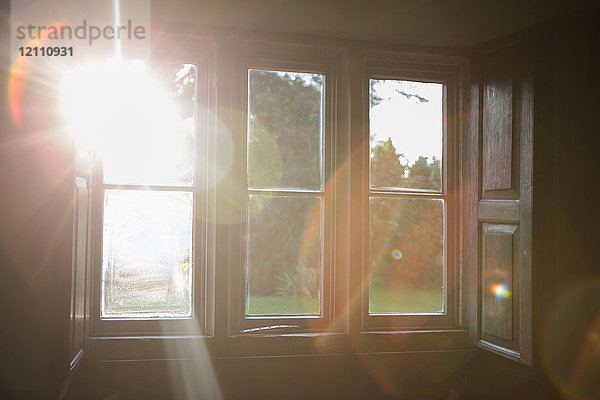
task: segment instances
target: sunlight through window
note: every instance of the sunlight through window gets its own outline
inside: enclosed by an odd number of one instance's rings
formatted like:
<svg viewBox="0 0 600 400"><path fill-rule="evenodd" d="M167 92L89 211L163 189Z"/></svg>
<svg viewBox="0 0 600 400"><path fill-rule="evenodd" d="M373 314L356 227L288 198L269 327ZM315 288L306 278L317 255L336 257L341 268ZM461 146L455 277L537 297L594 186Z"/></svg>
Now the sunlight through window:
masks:
<svg viewBox="0 0 600 400"><path fill-rule="evenodd" d="M196 137L195 124L196 66L188 64L149 63L127 60L108 60L102 67L80 69L66 79L63 103L70 128L78 145L93 150L102 163L103 201L101 318L115 318L187 317L192 315L194 185L195 181Z"/></svg>
<svg viewBox="0 0 600 400"><path fill-rule="evenodd" d="M369 314L418 314L443 313L445 309L445 197L443 193L444 84L387 79L370 79L370 144L369 253ZM422 193L432 193L425 198Z"/></svg>
<svg viewBox="0 0 600 400"><path fill-rule="evenodd" d="M248 183L249 189L246 268L246 314L254 316L265 315L295 315L318 316L321 312L324 240L323 235L323 137L323 97L325 77L321 74L261 70L251 69L248 73Z"/></svg>

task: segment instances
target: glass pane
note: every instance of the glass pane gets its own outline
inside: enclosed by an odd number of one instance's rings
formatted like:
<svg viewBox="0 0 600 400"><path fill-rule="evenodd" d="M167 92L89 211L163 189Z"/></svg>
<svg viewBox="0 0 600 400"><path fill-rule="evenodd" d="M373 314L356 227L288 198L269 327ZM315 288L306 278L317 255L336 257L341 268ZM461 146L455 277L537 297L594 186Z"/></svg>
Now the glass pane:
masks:
<svg viewBox="0 0 600 400"><path fill-rule="evenodd" d="M370 79L370 120L371 166L370 170L371 188L408 188L441 191L442 187L443 108L443 84L393 80L382 80Z"/></svg>
<svg viewBox="0 0 600 400"><path fill-rule="evenodd" d="M248 242L247 249L247 292L246 315L320 315L321 282L323 258L322 211L321 199L317 197L277 197L252 195L249 200Z"/></svg>
<svg viewBox="0 0 600 400"><path fill-rule="evenodd" d="M152 66L152 71L129 73L111 83L113 93L103 108L108 122L104 135L107 142L102 150L104 169L104 182L112 184L129 184L185 186L193 185L196 141L195 122L195 112L197 77L196 67L190 64L158 64Z"/></svg>
<svg viewBox="0 0 600 400"><path fill-rule="evenodd" d="M106 190L104 198L102 294L102 317L115 317L119 318L134 317L178 317L191 315L192 285L192 229L193 197L191 192L174 192Z"/></svg>
<svg viewBox="0 0 600 400"><path fill-rule="evenodd" d="M323 92L325 76L318 74L254 70L249 70L248 161L248 184L250 188L269 189L283 188L288 189L305 189L318 190L322 189L323 117Z"/></svg>
<svg viewBox="0 0 600 400"><path fill-rule="evenodd" d="M374 314L385 313L442 313L444 309L444 207L443 200L431 200L388 198L370 198L369 261L370 270L369 289L369 312Z"/></svg>

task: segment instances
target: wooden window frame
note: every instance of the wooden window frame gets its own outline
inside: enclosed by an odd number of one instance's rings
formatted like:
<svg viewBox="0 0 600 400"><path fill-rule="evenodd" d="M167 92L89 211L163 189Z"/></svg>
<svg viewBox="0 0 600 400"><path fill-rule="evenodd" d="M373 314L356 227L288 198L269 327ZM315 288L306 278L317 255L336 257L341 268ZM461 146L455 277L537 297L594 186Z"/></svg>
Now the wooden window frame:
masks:
<svg viewBox="0 0 600 400"><path fill-rule="evenodd" d="M391 331L405 329L451 329L457 327L459 309L458 286L458 225L459 227L457 190L459 169L458 128L456 118L458 114L458 72L455 67L422 63L409 63L410 58L400 56L396 59L383 60L373 59L367 60L365 77L363 84L366 121L364 132L366 144L370 142L369 121L369 85L371 79L380 79L401 80L443 84L443 110L442 187L441 192L407 188L373 188L370 184L370 158L368 153L362 157L368 157L364 162L363 178L365 182L363 212L366 216L363 229L363 260L362 264L363 296L361 311L362 328L365 332L384 330ZM443 201L444 221L444 309L443 313L385 314L369 314L369 200L376 197L418 199L435 199Z"/></svg>
<svg viewBox="0 0 600 400"><path fill-rule="evenodd" d="M94 229L91 328L88 345L92 359L170 358L165 349L183 343L196 343L208 352L190 353L190 357L225 357L374 352L463 349L469 348L468 334L469 310L465 307L470 287L461 259L463 253L469 253L469 242L462 239L464 224L470 224L473 214L467 201L469 193L462 143L470 131L469 118L464 116L469 110L469 57L465 54L445 54L437 49L413 48L351 41L315 40L264 34L224 35L210 31L206 37L178 33L153 35L154 58L194 64L200 66L202 57L208 78L198 124L205 127L209 180L215 185L203 195L207 223L200 228L205 234L202 244L196 236L196 251L203 250L202 287L197 317L183 321L165 320L143 321L100 321L99 313L102 219L102 190L94 190L93 219ZM320 318L246 318L244 311L245 230L248 193L246 170L248 68L321 73L325 74L326 143L324 197L330 196L330 265L323 288L331 293ZM446 143L445 165L455 165L445 171L443 196L447 196L447 218L452 234L447 243L448 283L455 289L448 295L447 314L433 320L423 315L368 316L368 285L365 274L368 268L368 221L369 177L368 83L371 75L393 79L426 80L446 83L452 106L447 110L450 144ZM226 174L222 177L217 170L227 156L231 159ZM431 198L431 194L410 192L410 196ZM94 175L93 184L95 189L101 177ZM398 342L400 335L410 340ZM323 345L316 347L316 336ZM200 266L196 253L195 267Z"/></svg>
<svg viewBox="0 0 600 400"><path fill-rule="evenodd" d="M209 223L213 206L210 190L202 189L200 185L210 188L214 181L214 173L211 169L211 161L214 157L208 150L214 147L214 142L209 133L215 123L210 111L214 96L210 84L214 71L214 52L212 40L193 40L193 50L184 51L175 46L181 38L177 35L165 35L152 47L151 63L165 62L169 63L192 64L197 67L197 78L195 114L196 138L194 184L189 186L146 185L128 184L107 184L103 182L101 156L94 155L92 210L94 231L92 235L93 245L92 260L90 337L101 337L195 335L212 335L214 312L212 305L214 301L214 264L210 244L214 242L214 234ZM104 191L110 189L179 192L191 192L193 197L192 232L193 253L192 292L192 308L190 317L130 318L101 318L101 311Z"/></svg>
<svg viewBox="0 0 600 400"><path fill-rule="evenodd" d="M333 332L343 330L344 319L340 317L342 306L346 301L347 293L335 288L343 286L343 276L347 273L347 269L335 254L340 244L336 236L338 220L336 203L338 202L341 182L336 179L336 171L340 168L339 161L345 157L336 143L348 141L339 130L338 101L342 57L311 46L276 44L247 40L242 45L242 50L235 64L234 77L235 108L245 111L239 114L238 133L234 140L240 144L235 157L240 160L239 169L234 172L233 181L238 184L237 192L242 194L237 205L241 223L240 229L235 231L236 237L232 243L238 248L230 250L232 254L240 254L234 259L230 259L229 300L229 335L285 335L301 333ZM246 298L247 200L250 195L260 195L269 192L276 197L295 197L312 196L321 198L323 246L321 309L320 315L250 315L246 315L245 308ZM247 113L249 100L248 93L248 73L250 69L320 74L324 75L323 98L323 120L321 190L299 189L250 189L247 184Z"/></svg>

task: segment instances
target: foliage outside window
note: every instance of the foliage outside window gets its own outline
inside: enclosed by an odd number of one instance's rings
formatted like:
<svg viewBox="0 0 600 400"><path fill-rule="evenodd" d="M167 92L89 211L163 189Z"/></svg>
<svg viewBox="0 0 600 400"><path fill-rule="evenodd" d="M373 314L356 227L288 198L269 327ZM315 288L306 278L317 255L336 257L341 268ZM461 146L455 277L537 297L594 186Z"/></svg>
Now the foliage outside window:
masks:
<svg viewBox="0 0 600 400"><path fill-rule="evenodd" d="M248 184L249 188L247 262L247 292L246 315L321 315L321 303L324 243L323 232L323 105L324 75L316 74L250 69L248 75L249 89L248 146Z"/></svg>

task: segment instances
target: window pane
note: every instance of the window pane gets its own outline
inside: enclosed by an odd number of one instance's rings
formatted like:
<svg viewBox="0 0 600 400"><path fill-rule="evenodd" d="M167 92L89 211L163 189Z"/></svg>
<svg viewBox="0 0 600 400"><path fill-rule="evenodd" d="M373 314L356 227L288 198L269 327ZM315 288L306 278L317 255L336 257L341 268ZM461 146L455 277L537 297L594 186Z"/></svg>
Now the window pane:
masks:
<svg viewBox="0 0 600 400"><path fill-rule="evenodd" d="M124 74L122 78L111 83L113 92L103 111L108 122L104 135L107 143L103 146L104 182L114 184L130 184L188 186L194 184L194 173L196 138L195 125L195 112L197 77L196 66L189 64L158 64L153 66L151 71Z"/></svg>
<svg viewBox="0 0 600 400"><path fill-rule="evenodd" d="M305 189L318 190L322 189L323 117L323 100L324 76L320 74L255 70L249 70L248 165L248 184L250 188L269 189L283 188L288 189Z"/></svg>
<svg viewBox="0 0 600 400"><path fill-rule="evenodd" d="M191 192L173 192L106 190L104 198L102 296L103 304L101 317L178 317L191 315L192 283L192 229L193 197Z"/></svg>
<svg viewBox="0 0 600 400"><path fill-rule="evenodd" d="M247 250L247 292L246 315L319 315L321 310L320 305L323 256L322 221L322 208L321 199L317 197L276 197L252 195L249 201L248 241Z"/></svg>
<svg viewBox="0 0 600 400"><path fill-rule="evenodd" d="M442 313L444 309L444 200L432 200L389 198L370 198L370 224L369 239L370 268L369 291L369 312L373 314L386 313Z"/></svg>
<svg viewBox="0 0 600 400"><path fill-rule="evenodd" d="M443 107L443 84L393 80L382 80L370 79L370 126L371 150L370 155L371 163L370 174L372 188L409 188L441 191L442 187Z"/></svg>

